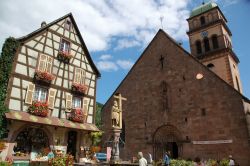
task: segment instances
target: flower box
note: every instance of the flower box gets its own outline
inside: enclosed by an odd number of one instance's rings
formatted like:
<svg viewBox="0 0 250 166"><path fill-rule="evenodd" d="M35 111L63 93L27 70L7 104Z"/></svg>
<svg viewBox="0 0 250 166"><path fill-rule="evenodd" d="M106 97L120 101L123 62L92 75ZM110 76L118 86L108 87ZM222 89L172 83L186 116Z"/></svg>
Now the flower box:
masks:
<svg viewBox="0 0 250 166"><path fill-rule="evenodd" d="M72 86L72 91L77 92L83 94L85 94L88 88L89 87L83 84L75 83L73 83Z"/></svg>
<svg viewBox="0 0 250 166"><path fill-rule="evenodd" d="M58 54L58 58L57 56L58 60L62 61L66 63L69 63L69 60L73 57L69 52L65 51L59 51Z"/></svg>
<svg viewBox="0 0 250 166"><path fill-rule="evenodd" d="M36 70L35 75L36 80L38 80L43 81L49 83L56 78L55 77L53 74L52 74L48 72Z"/></svg>
<svg viewBox="0 0 250 166"><path fill-rule="evenodd" d="M30 107L28 108L28 112L31 114L38 116L45 117L47 117L49 111L48 104L48 103L41 102L37 101L34 101Z"/></svg>
<svg viewBox="0 0 250 166"><path fill-rule="evenodd" d="M75 108L77 109L72 109L70 115L69 116L69 120L80 123L83 123L85 120L86 115L84 114L84 110L80 108Z"/></svg>

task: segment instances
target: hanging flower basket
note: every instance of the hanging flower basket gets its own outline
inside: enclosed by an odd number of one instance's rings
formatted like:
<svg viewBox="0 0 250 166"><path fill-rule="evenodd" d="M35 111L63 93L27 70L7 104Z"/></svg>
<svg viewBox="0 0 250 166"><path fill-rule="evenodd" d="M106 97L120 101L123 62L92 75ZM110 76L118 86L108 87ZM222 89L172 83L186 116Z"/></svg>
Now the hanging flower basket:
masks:
<svg viewBox="0 0 250 166"><path fill-rule="evenodd" d="M85 94L88 88L89 87L83 84L73 83L72 86L72 91L77 92L83 94Z"/></svg>
<svg viewBox="0 0 250 166"><path fill-rule="evenodd" d="M58 60L62 61L66 63L68 63L71 58L73 57L69 52L65 51L59 51L58 54L58 58L57 56Z"/></svg>
<svg viewBox="0 0 250 166"><path fill-rule="evenodd" d="M84 114L84 110L80 108L75 108L77 109L72 109L71 113L69 117L69 120L80 123L83 123L86 115Z"/></svg>
<svg viewBox="0 0 250 166"><path fill-rule="evenodd" d="M44 81L45 82L49 83L56 78L55 77L52 73L51 75L51 73L42 71L36 70L35 75L36 80Z"/></svg>
<svg viewBox="0 0 250 166"><path fill-rule="evenodd" d="M37 101L34 101L30 107L28 108L28 112L31 114L38 116L45 117L47 117L49 111L48 104L48 103L41 102Z"/></svg>

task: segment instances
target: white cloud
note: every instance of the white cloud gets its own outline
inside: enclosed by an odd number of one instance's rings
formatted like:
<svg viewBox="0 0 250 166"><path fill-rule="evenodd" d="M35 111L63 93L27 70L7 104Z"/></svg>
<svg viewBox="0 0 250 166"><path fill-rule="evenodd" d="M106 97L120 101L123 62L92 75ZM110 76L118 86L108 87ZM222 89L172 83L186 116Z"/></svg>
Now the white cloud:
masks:
<svg viewBox="0 0 250 166"><path fill-rule="evenodd" d="M126 48L135 47L136 46L140 46L141 45L140 42L136 41L137 40L122 39L120 40L118 40L117 45L114 49L115 50L120 50Z"/></svg>
<svg viewBox="0 0 250 166"><path fill-rule="evenodd" d="M187 26L186 18L189 16L188 4L190 0L180 0L176 1L170 0L128 0L124 1L94 0L73 0L69 1L53 0L1 0L0 3L0 44L2 44L5 38L9 36L20 37L26 35L40 27L40 23L43 21L50 22L72 11L87 46L90 51L98 51L110 49L110 47L125 48L136 46L145 46L152 38L161 26L160 19L159 21L160 16L164 16L163 25L164 29L171 35L178 40L187 40L186 34ZM121 40L116 43L111 43L112 37L119 37ZM122 39L133 38L133 41L124 40Z"/></svg>
<svg viewBox="0 0 250 166"><path fill-rule="evenodd" d="M101 61L97 62L97 67L99 70L111 72L109 71L117 71L118 69L118 67L114 62L110 61Z"/></svg>
<svg viewBox="0 0 250 166"><path fill-rule="evenodd" d="M128 70L126 69L130 69L133 65L134 63L132 61L128 60L117 60L116 64L117 62L117 66L118 65L123 69Z"/></svg>
<svg viewBox="0 0 250 166"><path fill-rule="evenodd" d="M112 56L108 54L103 54L105 55L101 55L99 59L101 60L105 60L112 59Z"/></svg>

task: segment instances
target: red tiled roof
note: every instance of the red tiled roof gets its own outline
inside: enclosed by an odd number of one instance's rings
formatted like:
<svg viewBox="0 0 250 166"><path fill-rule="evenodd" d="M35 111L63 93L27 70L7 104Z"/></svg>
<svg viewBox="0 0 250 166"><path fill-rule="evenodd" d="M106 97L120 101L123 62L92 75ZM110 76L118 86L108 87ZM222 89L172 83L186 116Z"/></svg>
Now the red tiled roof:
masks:
<svg viewBox="0 0 250 166"><path fill-rule="evenodd" d="M6 113L5 114L6 118L8 119L21 121L26 122L36 123L40 124L53 126L60 127L70 128L82 130L93 131L99 131L99 129L93 124L85 123L81 123L73 122L69 120L65 119L61 119L54 117L41 117L32 115L26 112L18 111L11 111Z"/></svg>

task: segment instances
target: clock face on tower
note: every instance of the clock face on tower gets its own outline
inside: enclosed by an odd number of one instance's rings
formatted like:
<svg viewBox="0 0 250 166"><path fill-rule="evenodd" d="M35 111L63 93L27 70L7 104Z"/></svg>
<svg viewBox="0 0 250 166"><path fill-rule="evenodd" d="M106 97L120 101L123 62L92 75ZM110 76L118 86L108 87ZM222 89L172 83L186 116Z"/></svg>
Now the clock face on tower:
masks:
<svg viewBox="0 0 250 166"><path fill-rule="evenodd" d="M201 31L201 37L204 38L208 36L208 32L207 31L203 31L202 33Z"/></svg>

